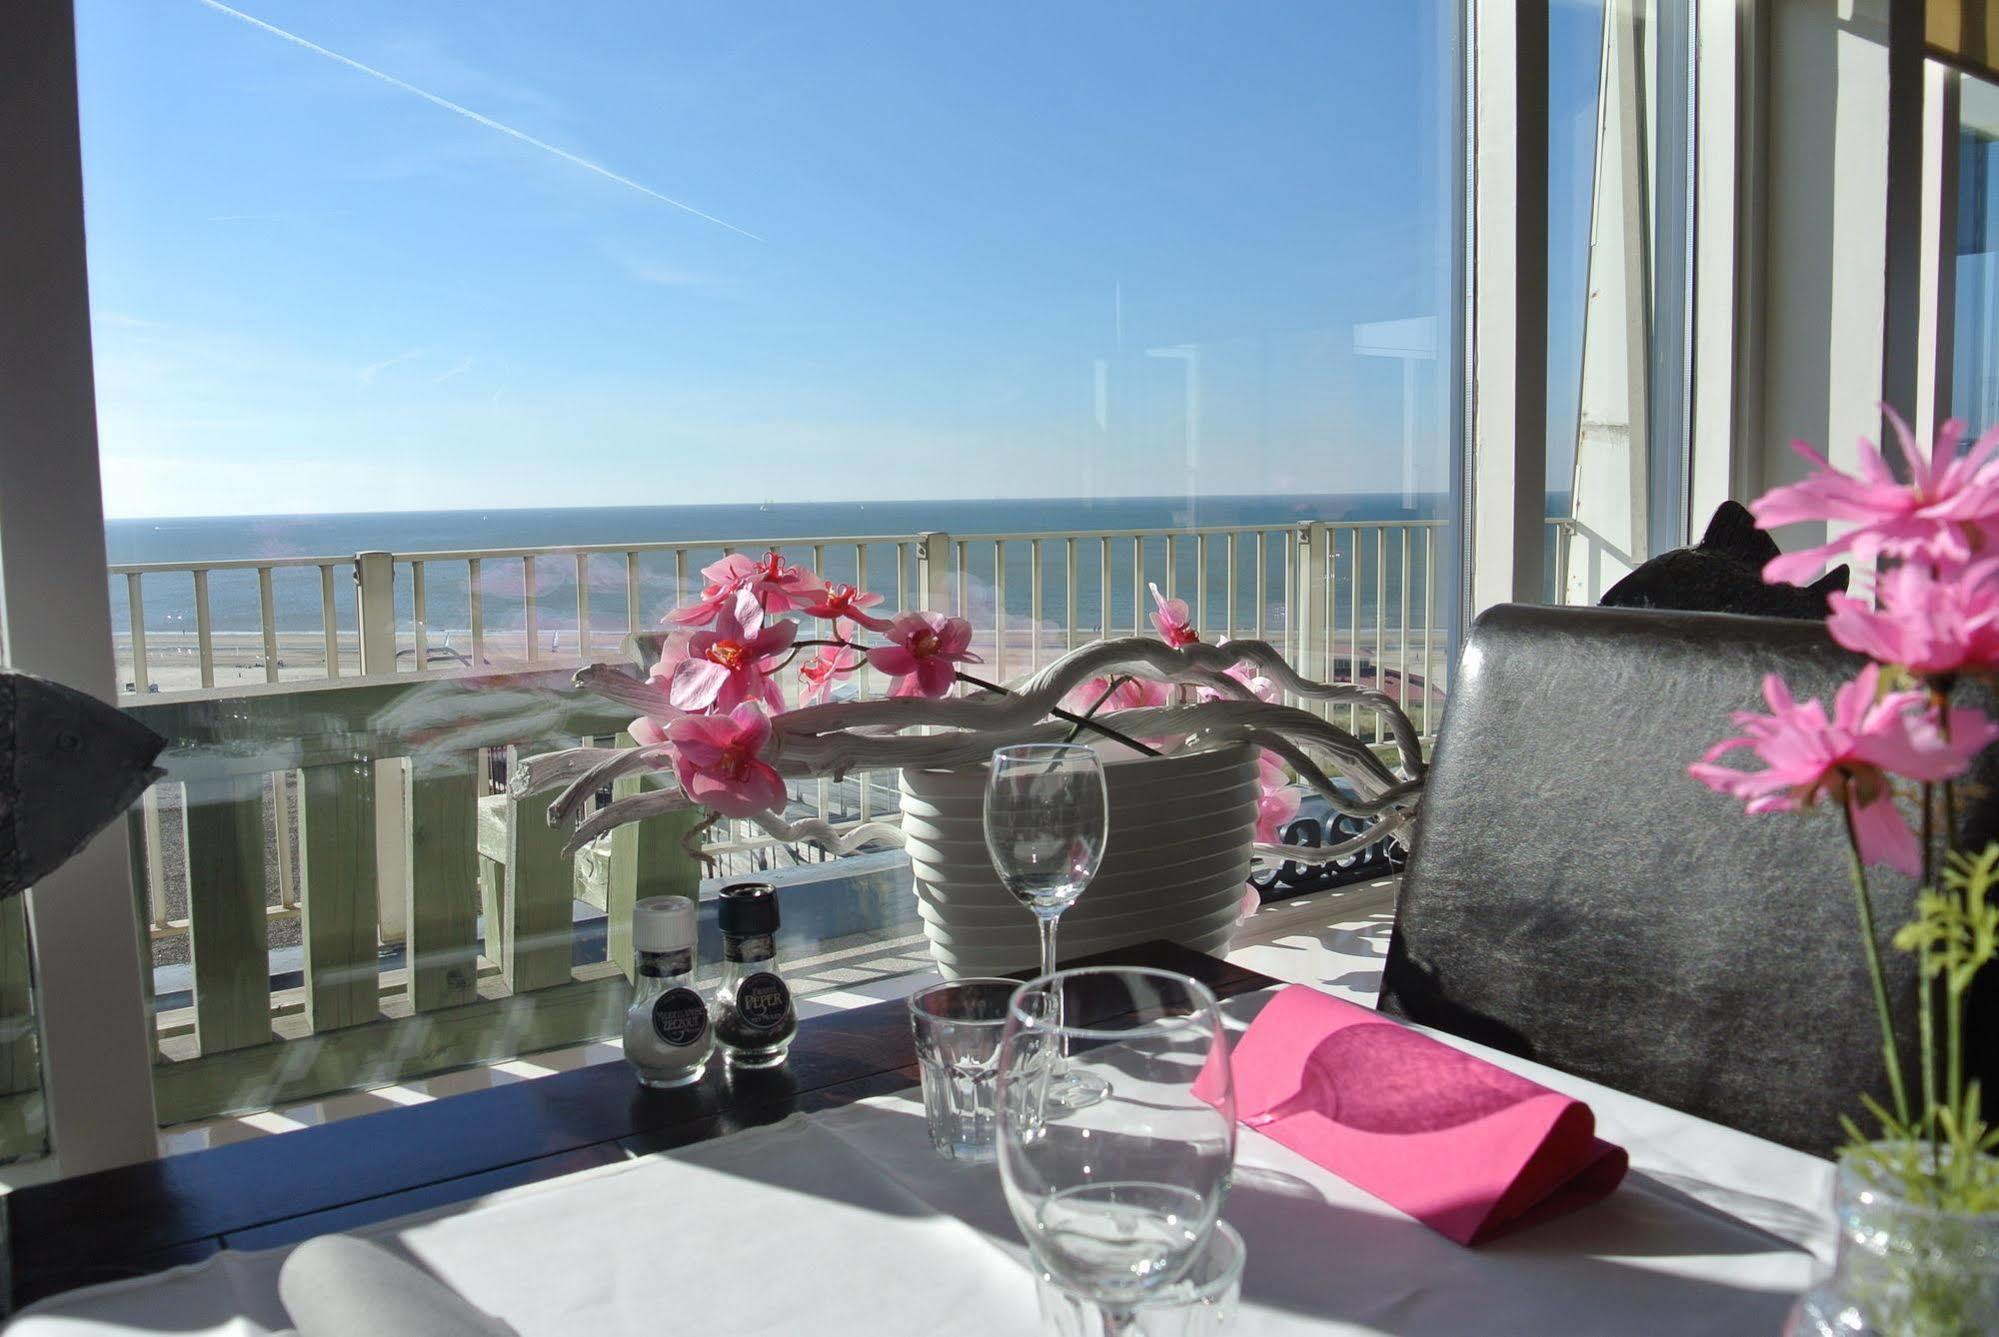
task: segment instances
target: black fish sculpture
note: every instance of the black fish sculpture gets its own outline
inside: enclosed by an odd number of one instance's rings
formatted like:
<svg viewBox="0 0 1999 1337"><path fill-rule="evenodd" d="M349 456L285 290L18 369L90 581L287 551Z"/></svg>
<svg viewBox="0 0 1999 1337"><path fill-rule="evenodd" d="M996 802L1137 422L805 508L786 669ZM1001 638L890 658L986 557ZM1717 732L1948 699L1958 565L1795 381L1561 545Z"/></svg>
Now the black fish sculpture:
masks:
<svg viewBox="0 0 1999 1337"><path fill-rule="evenodd" d="M1848 589L1850 570L1842 564L1808 587L1764 583L1761 569L1782 551L1743 505L1731 500L1719 506L1699 544L1651 558L1618 582L1601 598L1601 606L1719 612L1813 620L1826 617L1828 595Z"/></svg>
<svg viewBox="0 0 1999 1337"><path fill-rule="evenodd" d="M117 708L59 683L21 673L0 672L0 899L17 895L61 866L165 773L153 764L167 740Z"/></svg>

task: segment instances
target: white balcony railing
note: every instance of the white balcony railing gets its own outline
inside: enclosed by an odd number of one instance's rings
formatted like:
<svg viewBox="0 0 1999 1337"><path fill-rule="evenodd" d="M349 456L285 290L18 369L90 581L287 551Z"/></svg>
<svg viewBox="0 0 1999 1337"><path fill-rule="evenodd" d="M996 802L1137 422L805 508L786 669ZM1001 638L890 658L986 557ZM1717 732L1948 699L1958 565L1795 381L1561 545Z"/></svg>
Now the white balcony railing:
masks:
<svg viewBox="0 0 1999 1337"><path fill-rule="evenodd" d="M111 570L119 657L127 693L174 695L276 682L308 682L359 675L551 668L618 656L625 634L655 627L662 612L699 590L699 569L725 553L779 546L823 576L876 589L896 607L926 606L971 618L995 676L1029 672L1054 655L1100 635L1147 632L1151 584L1187 600L1203 636L1271 639L1306 672L1324 676L1378 675L1403 704L1425 714L1433 707L1443 645L1436 561L1443 521L1364 521L1255 526L957 535L940 533L304 556L114 565Z"/></svg>

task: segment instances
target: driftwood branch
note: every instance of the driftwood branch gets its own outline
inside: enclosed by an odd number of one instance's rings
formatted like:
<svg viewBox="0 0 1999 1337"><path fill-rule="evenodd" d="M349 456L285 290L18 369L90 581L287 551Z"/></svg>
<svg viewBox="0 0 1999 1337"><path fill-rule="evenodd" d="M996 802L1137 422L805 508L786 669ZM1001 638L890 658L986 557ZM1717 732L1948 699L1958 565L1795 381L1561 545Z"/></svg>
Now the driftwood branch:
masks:
<svg viewBox="0 0 1999 1337"><path fill-rule="evenodd" d="M1177 648L1149 638L1125 638L1082 646L1031 675L1008 694L991 692L937 699L901 698L820 705L778 714L764 759L788 779L978 764L999 746L1064 738L1070 727L1049 717L1066 696L1088 679L1123 675L1212 690L1218 700L1113 712L1102 717L1123 734L1152 741L1168 755L1244 743L1273 751L1338 812L1373 822L1363 834L1333 847L1258 846L1263 857L1315 864L1338 858L1412 825L1423 785L1424 763L1414 725L1387 694L1351 684L1321 684L1299 676L1267 641L1233 641L1224 647L1199 643ZM591 795L616 778L665 766L671 748L659 744L622 749L577 748L528 759L510 780L515 798L562 786L548 813L552 824L576 822ZM1400 775L1356 737L1307 710L1261 701L1226 670L1244 664L1299 698L1365 707L1380 716L1396 745ZM626 822L694 806L674 785L615 801L576 824L569 851ZM809 840L843 854L872 839L900 843L898 828L874 822L842 833L816 818L792 824L780 812L756 815L760 827L783 840ZM659 688L604 664L579 671L576 685L636 710L658 710L664 697Z"/></svg>

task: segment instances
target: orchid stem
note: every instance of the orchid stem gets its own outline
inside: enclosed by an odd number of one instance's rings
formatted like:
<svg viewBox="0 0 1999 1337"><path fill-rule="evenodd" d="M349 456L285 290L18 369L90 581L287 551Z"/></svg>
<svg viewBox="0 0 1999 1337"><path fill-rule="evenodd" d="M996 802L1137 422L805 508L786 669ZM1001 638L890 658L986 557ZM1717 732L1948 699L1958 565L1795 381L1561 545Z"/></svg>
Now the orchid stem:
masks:
<svg viewBox="0 0 1999 1337"><path fill-rule="evenodd" d="M1866 958L1883 1042L1883 1054L1898 1120L1906 1127L1909 1119L1909 1109L1894 1032L1869 893L1851 806L1849 800L1841 803L1846 828L1850 874L1855 895Z"/></svg>
<svg viewBox="0 0 1999 1337"><path fill-rule="evenodd" d="M1055 707L1049 713L1057 718L1081 727L1087 727L1144 755L1158 757L1163 755L1159 750L1090 719ZM1011 696L1015 694L1001 685L958 670L955 675L958 680L972 686L1003 695Z"/></svg>
<svg viewBox="0 0 1999 1337"><path fill-rule="evenodd" d="M1096 699L1082 714L1085 721L1093 720L1098 711L1114 692L1126 682L1130 680L1128 676L1119 676L1112 679ZM1073 744L1085 725L1080 723L1072 728L1065 741Z"/></svg>

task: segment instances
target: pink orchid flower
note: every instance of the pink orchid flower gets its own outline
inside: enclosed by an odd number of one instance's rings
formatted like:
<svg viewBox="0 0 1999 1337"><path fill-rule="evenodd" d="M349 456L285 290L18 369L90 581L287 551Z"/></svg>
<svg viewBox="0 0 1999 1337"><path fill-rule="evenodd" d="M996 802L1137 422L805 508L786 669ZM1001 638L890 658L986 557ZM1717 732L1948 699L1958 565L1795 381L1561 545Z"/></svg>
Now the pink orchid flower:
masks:
<svg viewBox="0 0 1999 1337"><path fill-rule="evenodd" d="M1961 458L1957 450L1966 427L1958 420L1947 421L1939 430L1928 459L1924 459L1903 419L1883 405L1908 467L1909 482L1898 480L1873 441L1861 440L1858 476L1841 473L1803 442L1793 442L1793 449L1816 467L1813 474L1800 482L1774 489L1750 505L1760 527L1770 529L1795 522L1834 521L1855 526L1823 545L1773 558L1764 569L1766 581L1809 584L1831 558L1845 553L1865 567L1881 556L1923 562L1952 563L1970 560L1983 546L1985 533L1999 521L1999 427L1985 432Z"/></svg>
<svg viewBox="0 0 1999 1337"><path fill-rule="evenodd" d="M885 632L891 644L870 649L867 658L876 670L895 679L889 694L894 697L918 696L932 699L948 694L955 681L954 663L981 663L981 658L968 650L973 630L968 620L925 611L900 613Z"/></svg>
<svg viewBox="0 0 1999 1337"><path fill-rule="evenodd" d="M823 646L813 659L802 665L799 671L804 687L800 703L807 705L821 703L829 699L831 691L839 679L859 668L866 661L860 652L849 647Z"/></svg>
<svg viewBox="0 0 1999 1337"><path fill-rule="evenodd" d="M1981 750L1999 736L1999 728L1974 708L1952 708L1945 733L1919 691L1879 692L1880 666L1871 664L1835 693L1830 720L1817 698L1798 705L1779 675L1767 675L1762 688L1772 713L1736 712L1732 717L1744 735L1722 741L1688 769L1691 775L1715 790L1744 800L1749 813L1794 811L1813 806L1822 794L1844 805L1852 823L1857 848L1863 862L1888 865L1914 877L1921 872L1921 849L1894 797L1890 775L1931 782L1959 776ZM1715 764L1719 757L1738 747L1750 747L1767 766L1763 771L1743 771Z"/></svg>
<svg viewBox="0 0 1999 1337"><path fill-rule="evenodd" d="M1190 621L1189 607L1185 600L1164 597L1156 583L1150 583L1149 588L1157 609L1150 619L1168 645L1176 648L1198 642L1200 638Z"/></svg>
<svg viewBox="0 0 1999 1337"><path fill-rule="evenodd" d="M770 720L756 703L744 702L726 714L681 717L667 726L667 735L675 749L674 767L682 789L696 804L726 816L741 817L782 809L787 797L783 777L761 757L771 737Z"/></svg>
<svg viewBox="0 0 1999 1337"><path fill-rule="evenodd" d="M645 714L633 720L626 730L636 743L643 746L659 745L666 741L665 726L685 714L670 703L669 675L662 674L656 665L646 684L658 691L657 706L647 706Z"/></svg>
<svg viewBox="0 0 1999 1337"><path fill-rule="evenodd" d="M1829 600L1828 630L1839 644L1882 662L1900 665L1917 676L1938 677L1965 672L1987 672L1999 667L1999 564L1999 558L1987 558L1940 577L1927 563L1907 562L1881 574L1876 583L1877 609L1858 598L1833 593Z"/></svg>
<svg viewBox="0 0 1999 1337"><path fill-rule="evenodd" d="M1237 908L1237 922L1240 923L1250 918L1261 908L1262 893L1252 881L1245 884L1244 895Z"/></svg>
<svg viewBox="0 0 1999 1337"><path fill-rule="evenodd" d="M670 634L662 644L660 658L652 667L645 682L637 691L653 699L641 706L645 713L632 721L627 730L637 744L644 746L658 745L666 741L665 726L686 713L671 704L671 681L677 666L687 658L690 634L683 631Z"/></svg>
<svg viewBox="0 0 1999 1337"><path fill-rule="evenodd" d="M823 585L808 570L786 563L779 552L771 550L758 561L741 554L731 554L701 570L708 583L697 600L668 614L666 620L683 626L705 625L713 621L721 610L734 604L738 595L746 591L754 596L758 606L764 613L782 613L802 607L817 596Z"/></svg>
<svg viewBox="0 0 1999 1337"><path fill-rule="evenodd" d="M1257 700L1267 703L1276 703L1280 695L1277 685L1268 677L1257 673L1250 664L1236 663L1225 670L1226 675L1243 684ZM1234 699L1216 688L1200 687L1196 689L1196 700L1203 703L1216 700ZM1224 646L1229 642L1225 639L1217 643Z"/></svg>
<svg viewBox="0 0 1999 1337"><path fill-rule="evenodd" d="M1125 679L1105 697L1113 679L1100 677L1087 680L1071 691L1065 701L1065 708L1078 713L1096 709L1099 714L1134 709L1164 707L1170 702L1172 688L1166 683L1136 676Z"/></svg>
<svg viewBox="0 0 1999 1337"><path fill-rule="evenodd" d="M671 669L669 700L675 708L692 713L711 709L728 712L744 701L761 700L774 710L784 709L782 695L771 678L796 636L797 623L782 619L760 628L745 621L745 615L756 612L751 601L746 599L720 609L713 629L694 633L686 643L686 657Z"/></svg>
<svg viewBox="0 0 1999 1337"><path fill-rule="evenodd" d="M861 610L881 604L885 599L881 594L857 590L853 585L832 583L825 586L803 610L809 615L835 622L837 629L844 620L877 632L886 632L891 624L889 620L867 614Z"/></svg>
<svg viewBox="0 0 1999 1337"><path fill-rule="evenodd" d="M1302 794L1296 787L1281 784L1274 786L1266 784L1258 798L1255 838L1258 843L1279 843L1284 827L1296 818L1301 806Z"/></svg>
<svg viewBox="0 0 1999 1337"><path fill-rule="evenodd" d="M780 613L802 609L818 598L824 587L822 581L809 570L787 563L779 552L774 550L765 552L744 586L755 594L766 613Z"/></svg>

